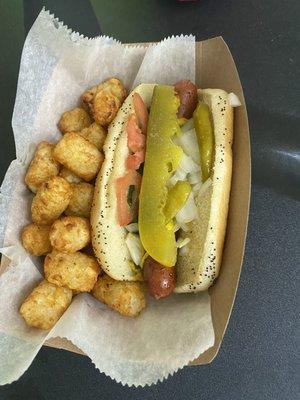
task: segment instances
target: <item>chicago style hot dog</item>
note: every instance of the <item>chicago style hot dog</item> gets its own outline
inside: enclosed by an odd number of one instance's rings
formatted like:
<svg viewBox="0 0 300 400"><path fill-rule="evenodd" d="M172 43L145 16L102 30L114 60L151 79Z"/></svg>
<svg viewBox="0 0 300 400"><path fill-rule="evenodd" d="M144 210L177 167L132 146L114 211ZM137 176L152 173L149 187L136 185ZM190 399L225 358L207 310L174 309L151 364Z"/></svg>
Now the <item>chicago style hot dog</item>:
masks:
<svg viewBox="0 0 300 400"><path fill-rule="evenodd" d="M233 112L229 96L225 91L217 89L198 89L191 81L182 81L173 86L149 84L141 84L128 96L108 130L108 135L104 146L105 158L96 182L94 200L91 215L93 249L104 271L114 279L127 281L144 280L151 295L157 298L165 297L174 292L195 292L207 289L217 276L220 268L226 226L231 179L232 159Z"/></svg>

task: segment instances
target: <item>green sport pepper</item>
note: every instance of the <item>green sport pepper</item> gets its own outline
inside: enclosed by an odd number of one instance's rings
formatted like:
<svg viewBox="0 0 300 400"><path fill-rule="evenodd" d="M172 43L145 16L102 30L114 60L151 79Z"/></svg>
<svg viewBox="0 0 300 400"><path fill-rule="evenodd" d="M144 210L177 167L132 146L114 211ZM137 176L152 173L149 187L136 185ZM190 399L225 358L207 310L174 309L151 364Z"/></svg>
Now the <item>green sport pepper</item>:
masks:
<svg viewBox="0 0 300 400"><path fill-rule="evenodd" d="M172 136L180 134L180 129L177 117L177 112L179 105L179 100L175 94L174 86L158 85L154 88L147 130L146 154L141 188L139 200L139 231L141 241L145 250L154 260L167 267L175 266L177 255L176 240L174 230L170 230L166 225L166 217L164 212L168 197L167 182L173 173L179 166L183 152L181 148L173 143Z"/></svg>
<svg viewBox="0 0 300 400"><path fill-rule="evenodd" d="M210 177L213 164L213 160L214 138L213 127L211 115L208 105L206 103L199 101L196 109L193 114L193 119L199 147L201 168L202 174L202 181L204 182Z"/></svg>
<svg viewBox="0 0 300 400"><path fill-rule="evenodd" d="M179 181L169 190L166 205L164 210L166 221L166 223L169 223L183 206L185 204L192 189L190 184L186 181Z"/></svg>

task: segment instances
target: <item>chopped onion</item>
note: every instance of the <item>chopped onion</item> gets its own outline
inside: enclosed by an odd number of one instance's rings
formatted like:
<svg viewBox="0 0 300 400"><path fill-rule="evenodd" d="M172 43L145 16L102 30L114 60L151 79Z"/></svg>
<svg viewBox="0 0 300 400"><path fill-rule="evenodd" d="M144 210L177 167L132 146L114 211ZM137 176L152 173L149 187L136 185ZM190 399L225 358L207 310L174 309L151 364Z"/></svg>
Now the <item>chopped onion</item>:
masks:
<svg viewBox="0 0 300 400"><path fill-rule="evenodd" d="M201 195L203 195L211 185L212 183L212 182L211 178L209 178L201 185L200 190L198 194Z"/></svg>
<svg viewBox="0 0 300 400"><path fill-rule="evenodd" d="M179 181L180 180L185 180L187 176L186 170L185 172L180 166L179 166L177 170L176 169L174 176L175 174Z"/></svg>
<svg viewBox="0 0 300 400"><path fill-rule="evenodd" d="M179 167L173 175L168 181L167 185L170 187L174 186L177 182L177 181L182 180L186 180L187 174L186 172Z"/></svg>
<svg viewBox="0 0 300 400"><path fill-rule="evenodd" d="M181 228L179 224L175 223L174 228L173 227L174 232L176 232Z"/></svg>
<svg viewBox="0 0 300 400"><path fill-rule="evenodd" d="M196 206L195 204L193 192L191 192L186 202L179 212L176 215L176 220L178 224L187 223L193 221L197 216L198 211Z"/></svg>
<svg viewBox="0 0 300 400"><path fill-rule="evenodd" d="M193 118L192 118L188 120L185 124L181 126L181 130L182 132L186 132L194 128L194 123Z"/></svg>
<svg viewBox="0 0 300 400"><path fill-rule="evenodd" d="M201 181L200 171L196 171L198 172L189 173L188 176L188 180L191 185L199 184L200 183L201 185L202 179Z"/></svg>
<svg viewBox="0 0 300 400"><path fill-rule="evenodd" d="M183 255L187 254L188 250L188 248L189 247L185 246L179 249L179 255L183 256Z"/></svg>
<svg viewBox="0 0 300 400"><path fill-rule="evenodd" d="M203 183L198 183L194 185L192 189L194 193L198 193L203 185L201 184Z"/></svg>
<svg viewBox="0 0 300 400"><path fill-rule="evenodd" d="M189 230L189 228L187 224L186 223L182 223L178 226L180 226L180 230L181 228L184 232L188 232Z"/></svg>
<svg viewBox="0 0 300 400"><path fill-rule="evenodd" d="M126 226L125 227L127 231L133 233L137 233L139 230L138 223L132 223Z"/></svg>
<svg viewBox="0 0 300 400"><path fill-rule="evenodd" d="M191 239L187 237L185 238L179 238L176 242L176 247L180 249L181 248L187 245L191 240Z"/></svg>
<svg viewBox="0 0 300 400"><path fill-rule="evenodd" d="M180 169L186 172L186 174L196 172L200 170L200 166L194 162L192 158L183 153L183 155L180 164Z"/></svg>
<svg viewBox="0 0 300 400"><path fill-rule="evenodd" d="M233 93L229 93L228 97L229 103L232 107L236 107L241 106L241 103L237 95Z"/></svg>
<svg viewBox="0 0 300 400"><path fill-rule="evenodd" d="M126 244L131 257L135 265L141 265L141 262L145 251L143 247L139 237L137 234L129 233L128 233L125 239Z"/></svg>
<svg viewBox="0 0 300 400"><path fill-rule="evenodd" d="M176 139L178 143L182 148L185 153L192 158L194 162L196 162L199 166L200 162L200 156L198 142L195 130L193 129L190 130L183 133L179 136Z"/></svg>

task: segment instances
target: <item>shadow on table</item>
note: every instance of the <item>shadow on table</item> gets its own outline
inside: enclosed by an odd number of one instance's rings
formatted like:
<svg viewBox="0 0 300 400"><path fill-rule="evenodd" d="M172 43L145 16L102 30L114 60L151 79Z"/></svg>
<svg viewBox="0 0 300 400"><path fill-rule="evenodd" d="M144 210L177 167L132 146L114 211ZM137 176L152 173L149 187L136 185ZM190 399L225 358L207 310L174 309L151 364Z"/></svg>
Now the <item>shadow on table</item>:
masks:
<svg viewBox="0 0 300 400"><path fill-rule="evenodd" d="M300 156L299 135L297 138L297 134L299 127L299 120L296 116L278 114L259 109L248 103L248 113L251 136L253 184L254 183L267 187L296 200L300 200Z"/></svg>

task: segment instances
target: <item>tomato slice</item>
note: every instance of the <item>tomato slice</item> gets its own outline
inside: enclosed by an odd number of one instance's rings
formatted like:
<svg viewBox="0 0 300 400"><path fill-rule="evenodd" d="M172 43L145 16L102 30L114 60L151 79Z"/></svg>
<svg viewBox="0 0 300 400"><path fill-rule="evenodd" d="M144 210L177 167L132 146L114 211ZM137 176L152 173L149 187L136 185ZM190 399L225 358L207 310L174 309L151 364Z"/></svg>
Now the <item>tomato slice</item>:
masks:
<svg viewBox="0 0 300 400"><path fill-rule="evenodd" d="M134 93L133 96L133 101L134 109L136 114L139 127L140 127L143 134L146 135L147 130L148 118L148 111L146 106L142 98L139 94L140 93Z"/></svg>
<svg viewBox="0 0 300 400"><path fill-rule="evenodd" d="M133 154L131 154L127 157L126 162L126 167L129 169L138 170L141 164L144 162L145 158L145 149L143 149Z"/></svg>
<svg viewBox="0 0 300 400"><path fill-rule="evenodd" d="M143 100L139 94L135 93L133 97L133 101L135 113L129 116L126 128L127 138L127 143L128 147L131 152L126 159L126 163L127 171L124 176L117 179L116 182L117 208L117 213L118 221L120 226L125 226L134 221L138 213L138 201L141 183L141 176L137 171L145 159L146 136L145 136L148 120L148 112Z"/></svg>
<svg viewBox="0 0 300 400"><path fill-rule="evenodd" d="M120 226L125 226L131 223L137 217L138 207L138 200L141 183L141 176L136 170L130 169L132 170L128 170L124 176L116 180L117 209L118 222Z"/></svg>
<svg viewBox="0 0 300 400"><path fill-rule="evenodd" d="M146 147L145 146L146 142L146 137L142 133L140 129L137 124L137 119L135 114L131 114L129 117L126 128L128 148L134 153L141 150Z"/></svg>

